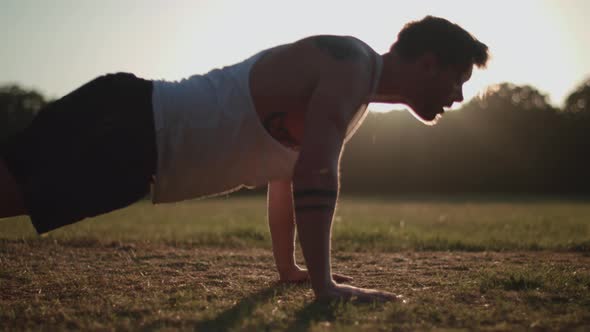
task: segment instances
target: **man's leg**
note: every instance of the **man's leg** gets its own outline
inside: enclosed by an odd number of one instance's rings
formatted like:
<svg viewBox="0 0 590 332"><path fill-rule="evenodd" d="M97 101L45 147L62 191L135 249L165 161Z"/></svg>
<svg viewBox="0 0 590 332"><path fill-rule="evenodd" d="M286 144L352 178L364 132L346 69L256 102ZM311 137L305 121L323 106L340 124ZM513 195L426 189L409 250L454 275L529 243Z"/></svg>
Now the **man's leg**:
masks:
<svg viewBox="0 0 590 332"><path fill-rule="evenodd" d="M128 206L149 193L151 179L155 173L157 156L151 99L152 89L151 81L140 79L131 74L118 73L105 75L95 79L43 108L28 127L0 147L0 218L26 214L39 234L91 217Z"/></svg>
<svg viewBox="0 0 590 332"><path fill-rule="evenodd" d="M24 204L23 195L15 179L6 166L4 160L0 157L0 218L12 217L27 214L27 212Z"/></svg>

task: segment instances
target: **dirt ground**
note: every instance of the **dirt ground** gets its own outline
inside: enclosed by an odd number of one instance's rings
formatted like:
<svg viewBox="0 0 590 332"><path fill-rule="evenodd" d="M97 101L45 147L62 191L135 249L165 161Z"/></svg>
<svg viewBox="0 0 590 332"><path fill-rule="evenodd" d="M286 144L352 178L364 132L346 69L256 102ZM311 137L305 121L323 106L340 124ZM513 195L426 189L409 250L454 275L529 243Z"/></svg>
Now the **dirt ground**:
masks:
<svg viewBox="0 0 590 332"><path fill-rule="evenodd" d="M64 243L45 241L5 241L0 242L0 330L47 329L143 329L162 328L208 330L256 330L261 329L309 330L353 326L363 329L389 330L393 328L405 329L442 327L503 329L536 327L554 329L590 326L590 314L582 312L590 303L588 294L577 294L567 287L562 293L555 285L562 281L550 281L525 277L537 271L558 271L562 274L590 276L590 255L582 253L550 252L424 252L368 253L334 252L334 271L354 277L353 285L383 289L403 295L408 301L406 309L400 304L379 306L367 311L345 308L317 314L309 284L290 286L278 284L271 251L261 249L219 249L137 242L129 243L104 243L83 240ZM503 272L517 269L523 271L524 277L511 283L496 282ZM556 307L560 302L569 307ZM590 285L580 284L581 290Z"/></svg>

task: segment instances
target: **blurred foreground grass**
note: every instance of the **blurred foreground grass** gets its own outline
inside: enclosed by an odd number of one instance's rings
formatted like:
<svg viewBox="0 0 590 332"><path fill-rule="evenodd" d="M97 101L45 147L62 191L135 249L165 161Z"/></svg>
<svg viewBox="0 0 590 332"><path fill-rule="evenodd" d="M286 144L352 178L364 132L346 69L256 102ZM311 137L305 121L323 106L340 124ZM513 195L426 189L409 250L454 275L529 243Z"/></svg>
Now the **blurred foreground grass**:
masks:
<svg viewBox="0 0 590 332"><path fill-rule="evenodd" d="M440 250L483 251L524 250L560 250L590 252L590 200L568 200L527 198L505 199L500 197L483 199L467 198L439 199L361 198L343 197L337 209L334 225L333 246L335 250L359 251ZM249 247L270 248L270 243L266 215L266 199L262 196L229 197L154 206L146 200L128 208L62 228L48 234L44 240L85 241L140 241L170 243L177 245L201 245L225 247ZM0 239L19 239L30 240L38 238L27 218L13 218L0 221Z"/></svg>

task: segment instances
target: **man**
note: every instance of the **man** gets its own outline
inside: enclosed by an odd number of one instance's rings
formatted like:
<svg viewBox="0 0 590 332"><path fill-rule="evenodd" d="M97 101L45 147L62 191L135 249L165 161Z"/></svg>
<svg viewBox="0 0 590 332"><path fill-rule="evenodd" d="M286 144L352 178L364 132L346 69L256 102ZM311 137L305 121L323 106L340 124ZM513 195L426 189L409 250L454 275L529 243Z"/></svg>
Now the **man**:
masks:
<svg viewBox="0 0 590 332"><path fill-rule="evenodd" d="M339 284L333 279L348 280L344 276L332 275L330 260L331 223L339 192L339 161L344 145L361 123L369 102L400 103L408 105L416 117L427 124L434 124L444 112L444 107L463 101L462 86L470 78L473 66L484 67L488 59L487 47L457 25L443 19L429 16L420 21L406 24L388 53L380 55L357 38L336 36L315 36L263 51L238 64L176 82L147 81L128 74L107 75L94 80L43 109L31 126L8 142L0 151L0 218L28 214L37 231L43 233L64 225L129 205L147 194L153 184L153 203L164 203L224 193L242 188L268 184L268 210L275 260L281 279L288 281L309 279L317 298L334 299L387 300L396 298L393 294ZM296 226L308 271L298 268L294 259L294 238Z"/></svg>

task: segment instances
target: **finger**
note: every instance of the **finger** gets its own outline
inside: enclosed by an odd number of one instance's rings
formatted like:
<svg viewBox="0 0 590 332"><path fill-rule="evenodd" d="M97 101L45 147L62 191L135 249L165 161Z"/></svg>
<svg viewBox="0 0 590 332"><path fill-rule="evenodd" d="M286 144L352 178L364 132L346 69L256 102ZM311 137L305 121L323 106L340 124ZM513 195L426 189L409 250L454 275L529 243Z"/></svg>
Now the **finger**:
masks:
<svg viewBox="0 0 590 332"><path fill-rule="evenodd" d="M333 274L333 279L337 282L348 282L354 280L352 277L344 275L337 274Z"/></svg>
<svg viewBox="0 0 590 332"><path fill-rule="evenodd" d="M392 293L386 292L381 292L377 294L379 298L383 301L397 301L402 302L403 298L401 295L397 295Z"/></svg>
<svg viewBox="0 0 590 332"><path fill-rule="evenodd" d="M396 295L392 293L386 292L377 291L373 292L365 292L361 295L357 295L356 301L366 303L371 302L377 302L381 303L393 301L401 301L399 296Z"/></svg>

